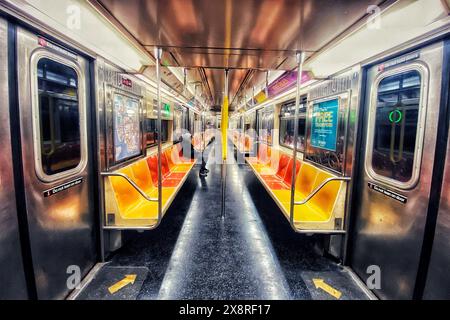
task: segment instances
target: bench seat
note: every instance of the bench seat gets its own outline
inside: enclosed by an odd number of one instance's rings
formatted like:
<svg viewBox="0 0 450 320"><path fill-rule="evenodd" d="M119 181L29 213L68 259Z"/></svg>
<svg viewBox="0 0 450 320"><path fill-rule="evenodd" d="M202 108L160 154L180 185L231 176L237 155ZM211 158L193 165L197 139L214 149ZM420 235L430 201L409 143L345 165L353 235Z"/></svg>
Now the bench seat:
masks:
<svg viewBox="0 0 450 320"><path fill-rule="evenodd" d="M121 177L112 176L107 179L108 184L105 185L106 194L111 194L114 196L106 201L106 211L110 216L114 211L114 225L127 226L143 225L151 227L157 223L158 211L158 202L145 199L130 183ZM177 164L172 157L168 159L167 155L171 155L179 152L177 146L173 146L163 151L161 156L162 172L163 177L162 186L162 213L164 215L184 183L193 167L195 162ZM117 171L117 172L126 176L131 180L150 198L156 200L158 199L158 159L156 155L152 155L146 159L142 159L128 166Z"/></svg>
<svg viewBox="0 0 450 320"><path fill-rule="evenodd" d="M267 191L275 201L287 219L290 219L291 199L291 186L293 171L293 158L285 153L272 150L268 147L263 147L262 153L258 151L258 157L248 158L246 160L248 164L252 169ZM294 224L298 229L313 230L326 230L335 231L335 219L343 219L344 215L344 208L346 184L340 181L332 181L326 185L305 204L294 206ZM327 179L334 177L333 175L310 164L302 163L298 160L296 163L296 177L295 202L302 202L314 191L320 187ZM271 154L270 160L267 159L267 154ZM338 226L342 229L342 222Z"/></svg>

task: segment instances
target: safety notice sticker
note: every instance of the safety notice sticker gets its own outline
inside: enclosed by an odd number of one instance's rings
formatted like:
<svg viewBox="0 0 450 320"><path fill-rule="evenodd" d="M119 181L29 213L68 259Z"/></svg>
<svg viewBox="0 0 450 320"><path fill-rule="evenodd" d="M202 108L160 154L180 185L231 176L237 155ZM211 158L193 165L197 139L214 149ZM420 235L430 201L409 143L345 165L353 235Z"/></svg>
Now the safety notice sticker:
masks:
<svg viewBox="0 0 450 320"><path fill-rule="evenodd" d="M404 196L394 192L386 189L370 182L369 181L368 185L370 189L380 193L391 198L404 204L406 204L408 200L408 198Z"/></svg>

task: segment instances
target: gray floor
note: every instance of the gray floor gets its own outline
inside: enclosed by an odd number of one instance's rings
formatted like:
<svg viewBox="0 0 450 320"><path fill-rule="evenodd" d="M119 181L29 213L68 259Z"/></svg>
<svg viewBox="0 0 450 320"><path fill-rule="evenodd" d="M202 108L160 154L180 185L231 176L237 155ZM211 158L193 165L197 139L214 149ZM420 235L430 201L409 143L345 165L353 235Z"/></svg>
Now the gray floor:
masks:
<svg viewBox="0 0 450 320"><path fill-rule="evenodd" d="M228 171L225 218L221 218L221 165L208 164L210 172L207 178L201 180L198 175L199 167L194 170L167 214L160 228L155 231L141 234L129 233L129 243L116 253L109 263L83 291L79 299L115 299L107 292L107 287L121 277L115 272L111 272L111 268L128 268L133 267L148 268L144 278L127 290L129 296L120 293L120 298L137 299L223 299L227 300L250 299L254 300L323 299L333 298L313 285L312 279L319 277L342 292L342 299L363 299L367 298L345 270L332 261L322 256L316 247L322 240L321 236L309 237L295 234L284 217L249 168L244 165L228 164Z"/></svg>

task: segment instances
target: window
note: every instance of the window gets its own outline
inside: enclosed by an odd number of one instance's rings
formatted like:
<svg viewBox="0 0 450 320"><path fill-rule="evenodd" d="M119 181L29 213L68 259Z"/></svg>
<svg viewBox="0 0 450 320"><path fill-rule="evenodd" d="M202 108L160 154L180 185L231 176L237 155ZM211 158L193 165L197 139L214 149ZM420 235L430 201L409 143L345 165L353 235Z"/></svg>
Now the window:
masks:
<svg viewBox="0 0 450 320"><path fill-rule="evenodd" d="M291 101L281 106L280 121L280 145L290 148L294 148L294 137L295 115L295 101ZM306 97L303 97L299 109L298 128L298 132L297 149L300 151L304 151L305 145L306 123L306 103L307 105Z"/></svg>
<svg viewBox="0 0 450 320"><path fill-rule="evenodd" d="M416 156L419 115L420 106L422 77L418 71L414 70L397 75L386 77L379 84L377 93L373 148L371 164L374 172L380 176L403 183L407 183L413 179L415 156Z"/></svg>
<svg viewBox="0 0 450 320"><path fill-rule="evenodd" d="M259 141L265 143L272 146L273 140L274 118L274 112L273 107L268 107L268 108L258 111L258 125Z"/></svg>
<svg viewBox="0 0 450 320"><path fill-rule="evenodd" d="M188 115L188 111L185 107L180 107L175 109L174 113L173 122L173 141L174 143L178 143L182 141L182 135L188 131L189 120Z"/></svg>
<svg viewBox="0 0 450 320"><path fill-rule="evenodd" d="M43 58L38 61L37 68L38 84L39 122L41 162L42 170L44 174L49 176L74 169L81 163L81 141L80 118L80 111L78 87L78 74L73 68L47 58Z"/></svg>
<svg viewBox="0 0 450 320"><path fill-rule="evenodd" d="M250 131L248 130L256 131L256 112L249 114L245 116L245 131Z"/></svg>
<svg viewBox="0 0 450 320"><path fill-rule="evenodd" d="M147 147L151 147L156 145L158 142L157 120L158 119L151 119L147 118L144 122L144 125L146 141ZM164 143L168 142L168 135L169 121L167 120L161 120L162 136L162 143Z"/></svg>

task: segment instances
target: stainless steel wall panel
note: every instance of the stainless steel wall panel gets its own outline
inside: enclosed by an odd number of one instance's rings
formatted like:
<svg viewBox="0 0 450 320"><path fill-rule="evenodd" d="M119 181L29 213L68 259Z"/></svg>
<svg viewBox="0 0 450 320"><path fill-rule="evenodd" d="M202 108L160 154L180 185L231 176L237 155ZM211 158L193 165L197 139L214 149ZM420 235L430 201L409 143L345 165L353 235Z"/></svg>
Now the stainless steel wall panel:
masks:
<svg viewBox="0 0 450 320"><path fill-rule="evenodd" d="M19 232L14 181L10 126L9 99L8 75L9 71L8 60L8 45L7 40L8 26L6 20L0 19L0 124L0 144L1 148L0 153L0 285L0 300L7 299L27 299L28 295L23 264Z"/></svg>

